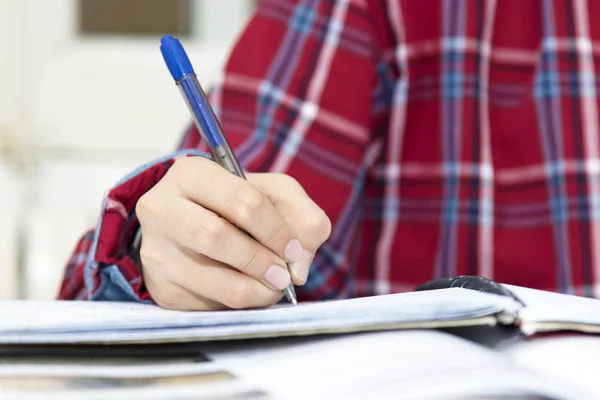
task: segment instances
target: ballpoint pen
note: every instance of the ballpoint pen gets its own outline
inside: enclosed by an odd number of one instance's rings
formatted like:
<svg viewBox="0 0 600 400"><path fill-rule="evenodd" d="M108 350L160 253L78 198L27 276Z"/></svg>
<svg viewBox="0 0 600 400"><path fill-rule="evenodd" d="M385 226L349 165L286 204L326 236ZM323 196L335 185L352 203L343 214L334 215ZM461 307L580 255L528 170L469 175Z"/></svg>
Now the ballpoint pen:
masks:
<svg viewBox="0 0 600 400"><path fill-rule="evenodd" d="M244 172L224 135L222 128L200 84L190 61L183 47L177 38L167 35L162 38L160 48L165 62L172 76L180 90L201 136L208 148L213 160L232 173L246 180ZM292 283L283 291L285 296L292 304L297 305L296 293ZM133 246L138 252L141 240L141 229L138 229Z"/></svg>

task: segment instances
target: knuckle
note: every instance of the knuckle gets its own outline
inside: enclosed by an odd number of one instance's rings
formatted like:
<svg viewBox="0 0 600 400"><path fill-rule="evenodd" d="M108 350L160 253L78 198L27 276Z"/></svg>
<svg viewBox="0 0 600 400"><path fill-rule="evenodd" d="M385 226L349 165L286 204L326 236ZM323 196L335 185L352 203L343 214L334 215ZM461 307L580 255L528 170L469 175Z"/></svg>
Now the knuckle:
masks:
<svg viewBox="0 0 600 400"><path fill-rule="evenodd" d="M181 157L174 161L173 165L169 169L167 175L174 177L175 180L181 184L186 184L197 181L197 177L198 171L205 171L205 168L209 167L209 164L215 164L203 157Z"/></svg>
<svg viewBox="0 0 600 400"><path fill-rule="evenodd" d="M183 174L187 175L188 171L194 170L198 163L202 162L203 157L181 157L176 159L170 169L172 171L176 174Z"/></svg>
<svg viewBox="0 0 600 400"><path fill-rule="evenodd" d="M162 262L161 257L159 252L155 251L155 247L146 245L143 242L140 248L140 258L143 270L146 273L150 272L151 273L155 270L161 270L157 266L161 265Z"/></svg>
<svg viewBox="0 0 600 400"><path fill-rule="evenodd" d="M189 165L190 161L187 157L184 157L177 159L169 169L168 174L179 178L184 176L187 175L187 170L189 169Z"/></svg>
<svg viewBox="0 0 600 400"><path fill-rule="evenodd" d="M143 244L142 245L140 249L140 258L142 265L143 266L145 270L151 269L157 262L158 261L155 255L152 250L149 250L148 247Z"/></svg>
<svg viewBox="0 0 600 400"><path fill-rule="evenodd" d="M205 219L199 223L189 223L187 229L194 242L197 243L202 253L208 256L213 253L219 252L223 245L225 233L225 222L219 217L215 215Z"/></svg>
<svg viewBox="0 0 600 400"><path fill-rule="evenodd" d="M160 282L164 284L172 281L176 274L175 270L172 268L165 268L165 265L169 264L165 259L162 251L158 250L159 246L142 244L139 255L140 256L141 270L143 275L143 279L145 280Z"/></svg>
<svg viewBox="0 0 600 400"><path fill-rule="evenodd" d="M331 233L332 229L332 225L330 220L327 215L323 212L316 214L311 218L308 218L305 223L307 231L309 231L319 242L323 242L328 239Z"/></svg>
<svg viewBox="0 0 600 400"><path fill-rule="evenodd" d="M182 301L182 293L177 287L163 280L157 280L149 277L145 277L147 289L155 303L163 308L172 309L176 309L180 308Z"/></svg>
<svg viewBox="0 0 600 400"><path fill-rule="evenodd" d="M251 303L252 295L251 295L249 286L243 280L238 282L232 282L225 287L223 297L223 304L230 308L235 309L239 309L248 308Z"/></svg>
<svg viewBox="0 0 600 400"><path fill-rule="evenodd" d="M322 216L322 220L321 224L323 233L324 235L324 239L322 240L326 240L331 235L332 229L332 224L330 219L323 211Z"/></svg>
<svg viewBox="0 0 600 400"><path fill-rule="evenodd" d="M151 191L147 192L139 198L136 204L135 211L137 216L139 220L144 221L148 220L154 217L156 213L157 208L154 200Z"/></svg>
<svg viewBox="0 0 600 400"><path fill-rule="evenodd" d="M246 189L239 191L233 202L233 209L234 219L240 222L248 222L252 220L253 216L255 216L263 206L265 199L261 192L256 189L246 188Z"/></svg>
<svg viewBox="0 0 600 400"><path fill-rule="evenodd" d="M273 177L280 180L282 184L291 185L298 187L302 187L298 181L293 177L289 175L282 173L272 173Z"/></svg>

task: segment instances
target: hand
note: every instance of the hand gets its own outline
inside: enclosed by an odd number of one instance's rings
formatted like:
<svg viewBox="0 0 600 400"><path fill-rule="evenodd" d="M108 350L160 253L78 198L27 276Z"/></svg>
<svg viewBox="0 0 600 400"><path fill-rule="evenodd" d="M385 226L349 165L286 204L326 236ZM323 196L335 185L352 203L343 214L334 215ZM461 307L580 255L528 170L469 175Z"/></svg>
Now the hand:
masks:
<svg viewBox="0 0 600 400"><path fill-rule="evenodd" d="M201 157L190 157L177 160L160 182L138 200L136 209L142 232L141 258L143 275L147 289L157 304L165 308L183 310L210 310L264 307L278 302L283 296L282 290L292 281L295 285L303 285L306 281L310 264L316 251L330 235L331 224L324 211L319 208L293 178L280 174L248 174L247 181L232 174L212 161ZM291 277L285 262L290 262ZM249 232L250 237L239 228Z"/></svg>

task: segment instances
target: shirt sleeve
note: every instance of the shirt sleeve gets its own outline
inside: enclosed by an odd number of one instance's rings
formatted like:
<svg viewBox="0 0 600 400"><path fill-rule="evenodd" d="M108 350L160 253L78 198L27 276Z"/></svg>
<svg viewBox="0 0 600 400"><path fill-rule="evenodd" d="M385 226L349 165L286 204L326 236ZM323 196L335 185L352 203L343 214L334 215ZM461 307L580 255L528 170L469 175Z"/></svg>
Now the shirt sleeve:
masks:
<svg viewBox="0 0 600 400"><path fill-rule="evenodd" d="M357 205L366 173L377 152L376 135L381 136L382 113L376 110L382 80L378 68L382 55L369 5L367 1L299 1L263 0L237 41L223 69L213 82L209 95L210 101L236 154L246 171L285 173L295 178L328 215L334 225L331 238L316 255L307 284L298 290L299 300L311 300L339 296L344 289L349 273L348 235L357 235L358 218ZM164 175L173 161L173 155L144 167L111 190L105 200L98 226L82 237L68 265L60 297L93 299L151 301L135 264L127 254L127 244L131 242L137 222L134 213L136 201ZM179 156L205 153L206 149L195 126L191 126L181 140Z"/></svg>
<svg viewBox="0 0 600 400"><path fill-rule="evenodd" d="M60 300L93 300L153 302L144 285L135 255L131 251L131 244L139 226L135 214L135 209L138 199L159 181L178 158L193 156L207 156L204 152L188 148L141 166L123 179L107 192L102 203L100 214L96 227L85 233L79 240L67 264L58 296Z"/></svg>

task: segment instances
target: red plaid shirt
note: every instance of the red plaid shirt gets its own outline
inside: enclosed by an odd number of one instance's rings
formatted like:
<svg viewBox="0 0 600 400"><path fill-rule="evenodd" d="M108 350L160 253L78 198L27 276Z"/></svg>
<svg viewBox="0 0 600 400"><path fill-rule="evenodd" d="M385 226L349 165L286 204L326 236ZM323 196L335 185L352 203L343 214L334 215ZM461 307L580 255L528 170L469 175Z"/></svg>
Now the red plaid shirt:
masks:
<svg viewBox="0 0 600 400"><path fill-rule="evenodd" d="M353 297L411 290L416 285L438 277L475 273L505 283L589 296L600 296L600 154L598 114L598 70L600 50L600 2L588 0L419 0L264 0L240 37L211 92L210 99L239 158L247 170L281 172L294 176L330 217L335 229L316 256L307 284L297 291L302 300ZM176 156L203 155L198 132L192 127L183 138L180 152L139 168L108 192L97 227L83 237L69 263L59 297L66 298L151 300L136 267L127 254L137 223L134 210L137 199L163 177Z"/></svg>

